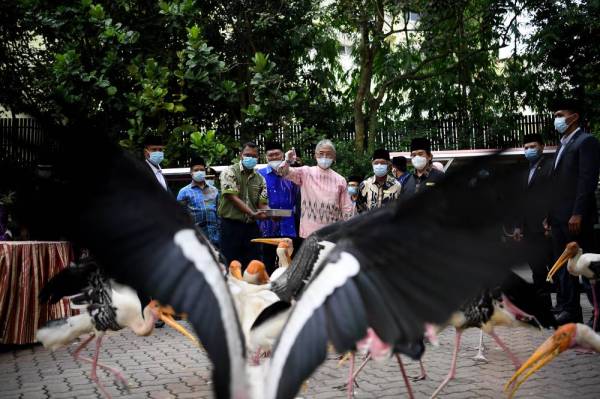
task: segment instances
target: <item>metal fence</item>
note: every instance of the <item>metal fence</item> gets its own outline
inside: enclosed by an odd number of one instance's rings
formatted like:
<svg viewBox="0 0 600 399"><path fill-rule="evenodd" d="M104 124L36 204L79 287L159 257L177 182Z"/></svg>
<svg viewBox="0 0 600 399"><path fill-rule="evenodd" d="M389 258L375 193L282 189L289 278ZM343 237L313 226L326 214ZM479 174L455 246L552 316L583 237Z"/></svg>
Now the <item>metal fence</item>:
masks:
<svg viewBox="0 0 600 399"><path fill-rule="evenodd" d="M558 136L554 132L551 115L528 115L524 116L501 117L484 123L476 122L466 122L455 119L408 121L398 122L391 125L382 124L375 138L375 144L393 151L408 150L411 138L425 136L432 140L432 150L488 149L493 148L521 147L524 134L541 133L550 145L556 144ZM30 167L39 162L42 153L51 143L36 120L29 118L0 118L0 163ZM260 134L254 139L262 150L267 140L276 140L284 144L286 148L293 146L304 151L310 151L321 136L340 141L354 141L354 131L329 132L325 135L313 131L309 132L302 125L293 125L287 128L274 129L268 134ZM239 142L242 136L240 129L235 129L233 137Z"/></svg>
<svg viewBox="0 0 600 399"><path fill-rule="evenodd" d="M40 125L35 119L29 118L0 118L0 164L19 165L17 166L28 167L33 166L38 163L40 156L44 149L47 140L47 136L42 129Z"/></svg>

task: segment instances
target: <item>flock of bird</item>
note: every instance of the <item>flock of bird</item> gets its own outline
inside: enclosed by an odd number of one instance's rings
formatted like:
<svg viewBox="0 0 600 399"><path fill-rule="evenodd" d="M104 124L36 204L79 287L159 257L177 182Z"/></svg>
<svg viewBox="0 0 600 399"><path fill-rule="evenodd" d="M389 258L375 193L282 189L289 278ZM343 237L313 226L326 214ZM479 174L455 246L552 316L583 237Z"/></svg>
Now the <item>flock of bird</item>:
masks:
<svg viewBox="0 0 600 399"><path fill-rule="evenodd" d="M508 252L502 238L502 224L513 217L512 211L522 199L512 183L517 171L493 167L494 156L479 160L446 176L443 183L413 198L326 227L309 236L295 252L289 240L270 240L262 242L277 245L280 267L269 277L260 261L245 265L232 261L227 269L207 239L195 228L183 209L147 175L138 161L100 138L82 148L81 136L66 135L68 144L57 161L57 177L46 194L54 212L45 215L62 218L62 233L94 254L94 266L68 268L43 290L51 301L70 296L72 304L85 306L85 313L52 323L38 331L38 339L51 348L70 343L83 334L98 338L92 378L97 382L96 367L110 368L97 362L103 331L130 328L138 335L149 335L156 319L164 316L159 303L186 314L213 365L213 387L217 398L293 398L315 369L325 360L330 349L352 357L347 389L350 397L358 370L354 370L354 353L360 351L375 359L396 356L410 396L412 392L399 354L421 360L425 339L435 340L436 332L449 325L457 330L450 373L432 396L436 396L455 375L462 330L475 327L490 335L514 362L518 371L507 387L513 393L533 372L517 379L527 367L539 368L560 351L576 344L594 347L599 336L580 325L558 329L551 342L522 365L494 332L494 326L521 326L554 327L553 319L538 306L525 282L510 272L511 266L525 262L526 254L517 249ZM568 252L569 272L586 257ZM87 161L98 150L105 162L101 165ZM73 273L79 275L78 284L58 284L59 279L70 280ZM86 338L75 352L76 356L93 338ZM86 184L89 174L97 176L93 185Z"/></svg>

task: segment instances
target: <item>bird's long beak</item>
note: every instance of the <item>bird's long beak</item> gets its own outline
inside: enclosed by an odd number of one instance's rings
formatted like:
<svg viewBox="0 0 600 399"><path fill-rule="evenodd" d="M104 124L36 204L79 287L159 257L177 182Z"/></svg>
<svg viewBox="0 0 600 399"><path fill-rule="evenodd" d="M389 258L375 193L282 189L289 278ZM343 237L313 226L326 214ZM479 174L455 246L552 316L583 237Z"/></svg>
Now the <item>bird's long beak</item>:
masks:
<svg viewBox="0 0 600 399"><path fill-rule="evenodd" d="M256 239L252 239L251 242L256 243L260 243L278 246L280 243L285 241L285 238L258 238Z"/></svg>
<svg viewBox="0 0 600 399"><path fill-rule="evenodd" d="M521 385L535 373L555 358L561 353L570 347L576 333L576 324L568 324L561 327L537 349L529 359L519 368L505 385L504 390L509 392L509 398L512 398Z"/></svg>
<svg viewBox="0 0 600 399"><path fill-rule="evenodd" d="M549 282L553 282L553 277L560 269L569 259L571 257L568 251L568 249L565 249L548 273L547 278L546 280Z"/></svg>
<svg viewBox="0 0 600 399"><path fill-rule="evenodd" d="M171 306L159 306L159 319L189 339L193 342L198 346L200 346L200 344L196 337L187 330L176 321L172 316L176 314Z"/></svg>

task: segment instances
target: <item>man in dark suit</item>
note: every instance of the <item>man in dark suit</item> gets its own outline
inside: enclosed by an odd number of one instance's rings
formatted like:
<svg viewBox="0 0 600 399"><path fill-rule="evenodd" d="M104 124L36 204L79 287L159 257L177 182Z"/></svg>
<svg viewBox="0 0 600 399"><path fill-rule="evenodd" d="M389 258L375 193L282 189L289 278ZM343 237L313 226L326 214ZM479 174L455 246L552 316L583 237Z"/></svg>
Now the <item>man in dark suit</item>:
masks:
<svg viewBox="0 0 600 399"><path fill-rule="evenodd" d="M165 190L169 191L165 178L162 173L160 165L164 158L164 151L165 145L161 136L157 135L148 135L144 140L144 149L143 151L145 160L145 164L151 174Z"/></svg>
<svg viewBox="0 0 600 399"><path fill-rule="evenodd" d="M553 161L552 180L552 202L548 218L548 223L551 229L555 259L561 254L568 242L576 241L585 253L593 250L593 227L598 218L595 193L598 183L600 163L600 146L597 139L580 127L580 107L576 101L565 101L555 106L554 127L562 136ZM582 317L578 287L578 278L571 276L564 267L558 274L557 299L557 321L561 324L572 322L582 322Z"/></svg>
<svg viewBox="0 0 600 399"><path fill-rule="evenodd" d="M550 294L552 288L546 281L548 266L552 260L552 242L547 231L543 226L543 222L548 213L548 208L541 205L539 199L547 198L550 186L550 176L553 167L552 156L544 156L544 142L541 134L530 134L524 136L524 155L528 162L528 167L518 184L522 186L525 191L523 206L519 222L513 233L514 240L521 241L528 249L528 263L531 269L535 288L539 297L549 310L552 306Z"/></svg>

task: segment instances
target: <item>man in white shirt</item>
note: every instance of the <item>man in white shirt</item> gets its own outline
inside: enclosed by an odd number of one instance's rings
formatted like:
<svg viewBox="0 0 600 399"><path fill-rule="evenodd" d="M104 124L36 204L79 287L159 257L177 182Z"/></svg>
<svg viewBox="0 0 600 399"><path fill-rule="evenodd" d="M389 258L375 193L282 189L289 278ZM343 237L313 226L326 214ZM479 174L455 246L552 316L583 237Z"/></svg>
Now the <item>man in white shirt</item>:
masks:
<svg viewBox="0 0 600 399"><path fill-rule="evenodd" d="M162 173L162 169L159 167L164 158L164 150L165 146L162 137L157 135L149 135L144 140L144 151L145 162L147 166L160 185L166 190L169 190L165 179Z"/></svg>

